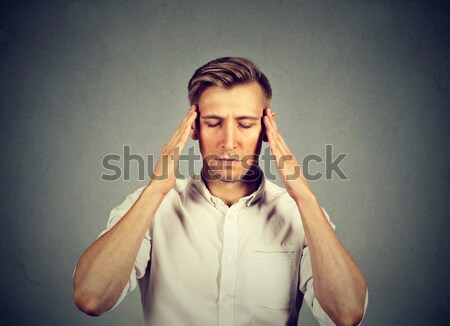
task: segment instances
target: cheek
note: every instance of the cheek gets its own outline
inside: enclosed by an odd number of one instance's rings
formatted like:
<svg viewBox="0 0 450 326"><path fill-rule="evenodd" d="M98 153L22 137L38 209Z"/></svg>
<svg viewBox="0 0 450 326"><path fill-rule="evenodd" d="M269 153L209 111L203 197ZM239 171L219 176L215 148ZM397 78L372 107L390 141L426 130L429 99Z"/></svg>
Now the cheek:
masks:
<svg viewBox="0 0 450 326"><path fill-rule="evenodd" d="M262 140L261 136L261 132L260 131L258 132L254 132L250 134L245 135L245 143L248 148L256 148Z"/></svg>
<svg viewBox="0 0 450 326"><path fill-rule="evenodd" d="M255 140L261 137L263 131L262 128L255 128L255 129L251 131L252 132L248 134L247 137L253 139L251 140Z"/></svg>
<svg viewBox="0 0 450 326"><path fill-rule="evenodd" d="M199 132L199 140L198 138L199 143L199 147L202 154L206 154L211 151L214 150L214 142L211 140L215 140L214 139L213 135L209 135L208 133L203 132Z"/></svg>
<svg viewBox="0 0 450 326"><path fill-rule="evenodd" d="M217 132L218 128L211 128L201 125L203 126L199 126L198 131L199 136L205 139L211 138L213 135L217 135Z"/></svg>

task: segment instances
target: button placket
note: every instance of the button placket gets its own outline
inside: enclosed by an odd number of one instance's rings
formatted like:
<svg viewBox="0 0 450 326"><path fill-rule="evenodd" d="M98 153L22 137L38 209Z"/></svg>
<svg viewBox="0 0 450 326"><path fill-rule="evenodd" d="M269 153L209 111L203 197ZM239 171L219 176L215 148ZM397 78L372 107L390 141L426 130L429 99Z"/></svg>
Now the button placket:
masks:
<svg viewBox="0 0 450 326"><path fill-rule="evenodd" d="M232 206L227 210L224 221L224 226L223 243L221 276L220 289L219 293L220 297L219 310L219 326L226 326L233 325L234 321L234 302L237 268L236 261L238 246L238 231L237 214L239 210L237 206Z"/></svg>

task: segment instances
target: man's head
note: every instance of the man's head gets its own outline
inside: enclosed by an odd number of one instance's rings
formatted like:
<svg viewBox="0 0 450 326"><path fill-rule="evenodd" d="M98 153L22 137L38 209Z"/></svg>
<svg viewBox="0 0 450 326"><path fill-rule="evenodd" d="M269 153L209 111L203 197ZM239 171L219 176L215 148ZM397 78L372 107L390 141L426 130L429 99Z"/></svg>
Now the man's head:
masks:
<svg viewBox="0 0 450 326"><path fill-rule="evenodd" d="M204 174L208 169L218 179L226 181L240 181L247 175L252 168L258 164L257 157L260 153L262 140L266 141L262 118L264 111L270 104L272 93L269 81L256 65L247 59L235 57L224 57L212 61L197 69L190 81L188 87L190 103L197 105L198 117L190 136L195 140L199 139L200 149L204 162Z"/></svg>

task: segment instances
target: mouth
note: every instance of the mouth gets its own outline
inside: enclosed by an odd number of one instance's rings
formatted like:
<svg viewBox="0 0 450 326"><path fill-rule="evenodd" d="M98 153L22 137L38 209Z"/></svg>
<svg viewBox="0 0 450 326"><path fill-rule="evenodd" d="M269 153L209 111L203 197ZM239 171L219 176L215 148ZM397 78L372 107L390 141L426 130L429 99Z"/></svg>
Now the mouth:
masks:
<svg viewBox="0 0 450 326"><path fill-rule="evenodd" d="M218 164L224 166L236 166L241 161L235 158L229 158L221 157L217 159Z"/></svg>
<svg viewBox="0 0 450 326"><path fill-rule="evenodd" d="M238 162L241 161L235 158L228 158L220 157L218 160L225 162Z"/></svg>
<svg viewBox="0 0 450 326"><path fill-rule="evenodd" d="M223 156L221 155L217 155L217 158L221 160L232 161L240 161L240 154L224 154Z"/></svg>

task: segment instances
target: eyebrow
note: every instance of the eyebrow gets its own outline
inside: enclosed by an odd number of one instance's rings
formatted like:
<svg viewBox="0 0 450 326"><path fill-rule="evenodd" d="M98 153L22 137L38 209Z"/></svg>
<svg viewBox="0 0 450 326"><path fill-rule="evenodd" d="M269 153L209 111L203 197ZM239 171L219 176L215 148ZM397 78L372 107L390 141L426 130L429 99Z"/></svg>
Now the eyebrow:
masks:
<svg viewBox="0 0 450 326"><path fill-rule="evenodd" d="M242 116L239 116L235 119L238 120L252 120L257 121L255 120L260 120L260 118L253 116L246 115ZM223 120L224 118L217 115L211 114L213 115L207 115L200 117L203 119L210 119Z"/></svg>

